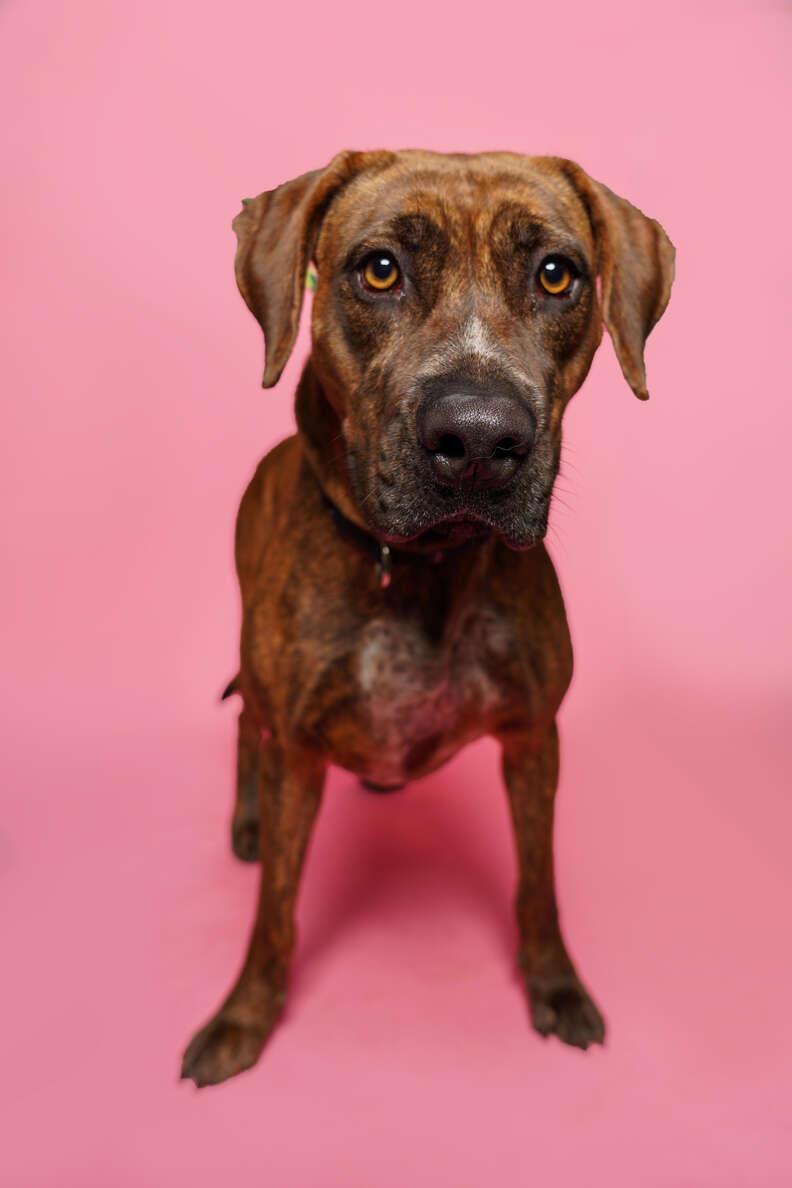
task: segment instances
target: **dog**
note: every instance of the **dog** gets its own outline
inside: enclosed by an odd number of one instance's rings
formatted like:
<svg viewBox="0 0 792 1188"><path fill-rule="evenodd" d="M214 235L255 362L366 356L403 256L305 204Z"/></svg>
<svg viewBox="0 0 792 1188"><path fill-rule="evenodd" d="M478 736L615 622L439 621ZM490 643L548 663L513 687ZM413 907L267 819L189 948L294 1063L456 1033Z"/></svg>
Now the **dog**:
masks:
<svg viewBox="0 0 792 1188"><path fill-rule="evenodd" d="M542 543L560 454L562 413L586 376L606 325L627 383L639 398L648 399L643 354L645 339L666 308L673 278L674 248L660 225L566 159L497 152L468 155L410 151L341 152L326 166L246 201L232 223L238 239L235 268L238 287L265 335L264 388L276 384L294 346L308 267L315 266L311 353L296 391L297 431L262 460L241 501L236 528L236 561L243 607L239 672L225 693L242 695L232 847L240 858L261 863L259 904L244 966L225 1002L185 1050L181 1075L200 1087L222 1081L254 1065L283 1008L295 936L293 913L300 872L330 762L356 774L372 789L391 790L433 771L469 742L488 734L498 739L517 845L519 956L535 1030L583 1049L604 1039L604 1019L575 971L560 930L553 879L552 824L558 765L556 714L571 678L573 653L555 570Z"/></svg>

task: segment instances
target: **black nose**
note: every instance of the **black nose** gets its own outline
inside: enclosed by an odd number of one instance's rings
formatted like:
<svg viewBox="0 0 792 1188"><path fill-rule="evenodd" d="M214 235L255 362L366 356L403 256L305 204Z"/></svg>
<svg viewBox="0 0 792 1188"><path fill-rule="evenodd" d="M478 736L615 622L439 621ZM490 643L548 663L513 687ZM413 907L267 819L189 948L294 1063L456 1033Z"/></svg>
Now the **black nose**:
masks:
<svg viewBox="0 0 792 1188"><path fill-rule="evenodd" d="M431 457L431 463L435 476L446 485L455 486L465 483L486 487L500 487L511 481L534 442L535 422L530 410L513 397L495 394L463 393L445 394L426 403L419 412L418 427L420 441Z"/></svg>

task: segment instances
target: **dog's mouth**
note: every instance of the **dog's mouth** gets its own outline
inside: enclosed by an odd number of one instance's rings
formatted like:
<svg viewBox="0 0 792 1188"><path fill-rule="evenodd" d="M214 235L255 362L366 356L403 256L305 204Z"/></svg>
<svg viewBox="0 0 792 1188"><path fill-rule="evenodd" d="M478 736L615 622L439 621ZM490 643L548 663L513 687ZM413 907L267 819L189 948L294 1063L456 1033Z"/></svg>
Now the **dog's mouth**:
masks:
<svg viewBox="0 0 792 1188"><path fill-rule="evenodd" d="M388 473L377 472L371 485L357 481L362 467L351 467L351 484L358 504L374 536L392 548L425 553L434 552L492 539L517 552L539 545L546 533L550 493L554 476L552 464L547 466L524 467L517 481L495 488L463 490L429 482L418 467L414 473L400 471L395 462Z"/></svg>
<svg viewBox="0 0 792 1188"><path fill-rule="evenodd" d="M532 547L539 542L540 537L526 541L514 541L497 525L483 517L468 513L460 513L440 519L411 537L394 538L391 542L396 545L405 544L422 552L426 551L441 550L447 547L453 547L477 540L481 541L496 535L511 549L522 549Z"/></svg>
<svg viewBox="0 0 792 1188"><path fill-rule="evenodd" d="M458 514L440 518L412 533L380 533L380 538L394 547L407 546L418 551L431 551L477 539L481 540L497 532L496 527L482 517L469 514Z"/></svg>
<svg viewBox="0 0 792 1188"><path fill-rule="evenodd" d="M431 544L440 542L453 543L460 543L476 538L487 537L496 531L495 527L480 518L460 515L439 521L417 537L417 541Z"/></svg>

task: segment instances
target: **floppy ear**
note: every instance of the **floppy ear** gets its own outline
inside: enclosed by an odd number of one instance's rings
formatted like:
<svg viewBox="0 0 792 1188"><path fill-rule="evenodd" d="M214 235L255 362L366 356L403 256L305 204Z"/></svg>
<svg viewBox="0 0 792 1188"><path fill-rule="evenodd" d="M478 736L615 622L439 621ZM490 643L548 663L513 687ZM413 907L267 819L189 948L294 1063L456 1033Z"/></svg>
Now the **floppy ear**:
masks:
<svg viewBox="0 0 792 1188"><path fill-rule="evenodd" d="M673 281L675 250L660 224L598 182L594 181L574 162L558 160L561 171L574 188L586 208L594 233L600 278L603 319L612 339L624 376L636 396L644 400L648 399L643 351L647 337L667 306Z"/></svg>
<svg viewBox="0 0 792 1188"><path fill-rule="evenodd" d="M238 240L235 262L235 274L242 296L264 331L266 360L262 386L271 387L277 382L288 359L296 338L308 264L315 249L322 220L331 200L344 185L366 167L389 161L393 154L342 152L335 157L326 168L307 173L270 191L243 202L243 209L234 219L232 225Z"/></svg>

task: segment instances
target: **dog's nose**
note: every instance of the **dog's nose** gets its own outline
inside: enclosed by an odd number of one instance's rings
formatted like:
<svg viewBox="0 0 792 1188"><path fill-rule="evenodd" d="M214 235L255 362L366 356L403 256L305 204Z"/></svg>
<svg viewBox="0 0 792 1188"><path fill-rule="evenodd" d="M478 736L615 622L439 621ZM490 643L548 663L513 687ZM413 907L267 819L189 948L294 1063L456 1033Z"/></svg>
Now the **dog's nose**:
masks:
<svg viewBox="0 0 792 1188"><path fill-rule="evenodd" d="M532 448L535 432L535 422L530 410L510 396L473 393L449 393L441 396L424 405L419 414L418 428L421 444L430 453L433 473L444 484L454 486L469 483L476 486L501 487L511 480Z"/></svg>

